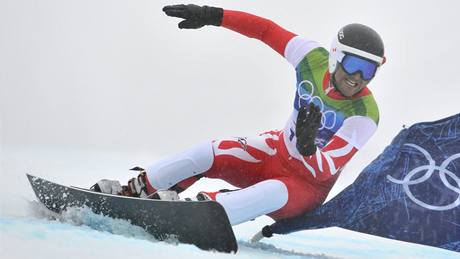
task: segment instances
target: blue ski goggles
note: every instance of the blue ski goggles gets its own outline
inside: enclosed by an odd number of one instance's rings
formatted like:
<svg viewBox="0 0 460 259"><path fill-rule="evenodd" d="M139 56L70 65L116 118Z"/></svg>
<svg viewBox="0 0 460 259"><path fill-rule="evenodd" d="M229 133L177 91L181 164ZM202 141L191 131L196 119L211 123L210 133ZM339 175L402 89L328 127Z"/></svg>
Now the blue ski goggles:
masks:
<svg viewBox="0 0 460 259"><path fill-rule="evenodd" d="M340 63L343 69L348 75L352 75L358 72L360 73L363 80L368 81L372 79L375 75L378 67L378 64L374 62L354 55L348 54L346 54Z"/></svg>

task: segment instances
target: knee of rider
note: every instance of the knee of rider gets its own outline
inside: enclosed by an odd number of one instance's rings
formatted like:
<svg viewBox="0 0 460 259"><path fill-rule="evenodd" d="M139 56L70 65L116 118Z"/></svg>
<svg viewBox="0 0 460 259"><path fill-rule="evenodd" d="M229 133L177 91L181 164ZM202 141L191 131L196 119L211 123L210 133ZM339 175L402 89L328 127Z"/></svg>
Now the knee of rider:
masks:
<svg viewBox="0 0 460 259"><path fill-rule="evenodd" d="M283 182L275 179L272 179L261 182L249 187L234 192L224 193L219 193L216 197L216 201L222 204L226 211L233 226L234 225L280 209L284 207L288 201L288 190Z"/></svg>
<svg viewBox="0 0 460 259"><path fill-rule="evenodd" d="M148 178L153 187L159 189L167 189L181 181L186 179L203 173L210 169L214 160L214 154L211 141L207 141L175 155L162 159L150 166L146 169Z"/></svg>

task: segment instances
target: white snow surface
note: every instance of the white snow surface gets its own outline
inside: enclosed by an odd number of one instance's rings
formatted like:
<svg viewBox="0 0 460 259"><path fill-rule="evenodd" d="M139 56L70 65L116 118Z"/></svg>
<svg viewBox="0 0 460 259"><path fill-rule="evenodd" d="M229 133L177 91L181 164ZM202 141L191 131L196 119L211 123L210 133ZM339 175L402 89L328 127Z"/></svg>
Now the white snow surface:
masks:
<svg viewBox="0 0 460 259"><path fill-rule="evenodd" d="M133 161L144 162L127 155L112 153L93 153L86 151L66 151L51 149L29 149L7 148L3 150L1 163L2 167L0 229L0 250L3 258L109 258L113 259L131 257L134 253L135 257L171 258L238 258L378 258L458 258L458 253L436 248L387 239L336 228L302 231L286 235L276 235L272 238L263 240L257 244L250 244L249 240L261 227L274 222L266 216L234 227L234 231L239 244L239 251L235 254L231 254L203 251L192 245L179 244L173 240L161 242L155 240L141 228L133 225L126 221L95 214L87 209L73 208L61 215L50 212L37 201L24 173L30 173L63 184L89 188L97 178L110 177L126 180L135 174L119 168L128 168ZM182 198L191 197L199 190L205 188L209 190L231 187L221 181L207 181L193 186L183 194ZM82 172L91 172L91 177L82 177ZM143 155L136 155L137 159Z"/></svg>

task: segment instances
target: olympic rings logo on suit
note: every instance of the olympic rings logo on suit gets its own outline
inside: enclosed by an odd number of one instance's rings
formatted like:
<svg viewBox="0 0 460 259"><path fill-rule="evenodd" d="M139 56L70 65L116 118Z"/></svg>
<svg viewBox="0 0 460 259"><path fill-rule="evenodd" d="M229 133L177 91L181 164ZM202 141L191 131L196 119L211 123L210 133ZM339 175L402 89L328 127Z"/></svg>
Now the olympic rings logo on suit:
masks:
<svg viewBox="0 0 460 259"><path fill-rule="evenodd" d="M302 107L302 101L305 101L307 106L311 102L312 102L319 107L322 114L321 121L321 126L319 130L325 129L332 130L336 126L337 120L337 115L335 111L331 110L327 110L323 101L319 96L314 96L314 87L312 82L308 80L305 80L300 82L297 88L297 93L299 98L297 104L298 108ZM310 94L308 91L308 85L311 89ZM303 94L302 90L306 91Z"/></svg>
<svg viewBox="0 0 460 259"><path fill-rule="evenodd" d="M443 163L438 167L435 162L427 151L421 147L417 145L413 144L404 144L416 149L422 153L428 161L427 165L420 166L413 169L401 180L396 179L389 175L387 175L387 179L392 182L398 184L402 185L405 192L409 199L418 205L422 207L430 210L441 211L449 210L458 207L460 204L460 178L452 172L445 168L454 160L460 158L460 153L455 154L445 159ZM450 204L441 206L428 204L422 201L415 197L409 187L409 186L419 184L424 182L430 178L435 171L439 171L439 176L442 182L446 188L458 194L457 199ZM424 174L417 178L413 179L417 174L425 169L426 171ZM455 182L457 186L454 186L448 181L446 176L448 176Z"/></svg>

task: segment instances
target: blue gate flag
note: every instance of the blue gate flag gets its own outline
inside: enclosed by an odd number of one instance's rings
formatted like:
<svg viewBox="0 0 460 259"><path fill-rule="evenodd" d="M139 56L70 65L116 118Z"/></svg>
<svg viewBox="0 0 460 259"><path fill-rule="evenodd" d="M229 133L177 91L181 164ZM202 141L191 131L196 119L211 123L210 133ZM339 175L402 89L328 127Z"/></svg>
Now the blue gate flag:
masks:
<svg viewBox="0 0 460 259"><path fill-rule="evenodd" d="M322 228L335 226L356 231L393 239L428 245L460 252L460 113L453 116L433 122L418 123L407 129L403 129L374 161L363 170L354 183L349 186L328 202L316 209L295 218L280 220L270 226L272 232L278 234L285 234L301 230Z"/></svg>

